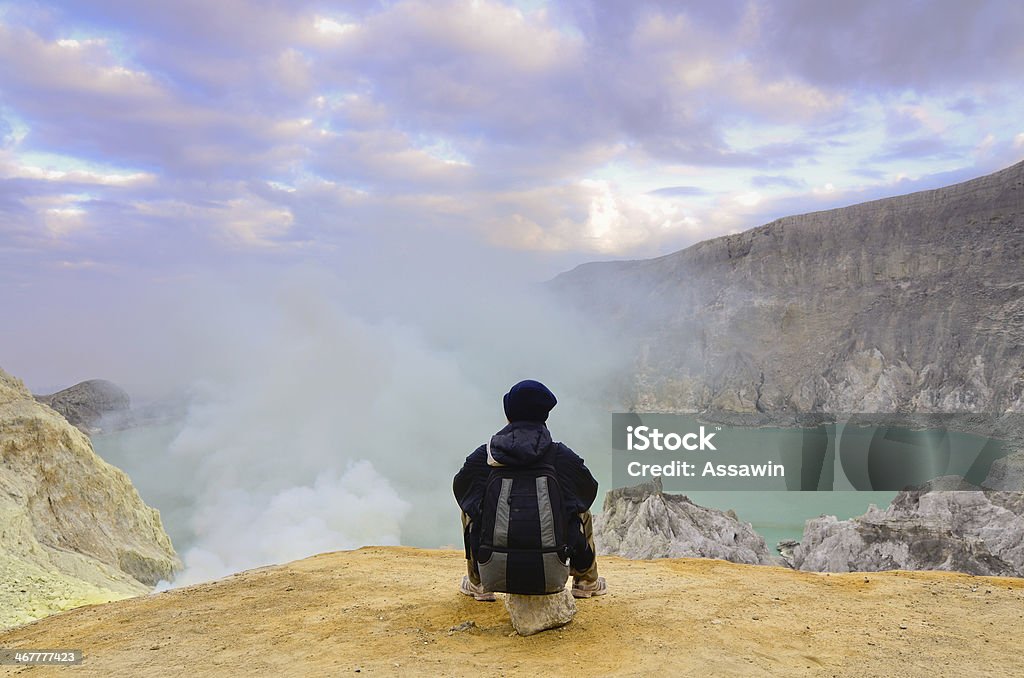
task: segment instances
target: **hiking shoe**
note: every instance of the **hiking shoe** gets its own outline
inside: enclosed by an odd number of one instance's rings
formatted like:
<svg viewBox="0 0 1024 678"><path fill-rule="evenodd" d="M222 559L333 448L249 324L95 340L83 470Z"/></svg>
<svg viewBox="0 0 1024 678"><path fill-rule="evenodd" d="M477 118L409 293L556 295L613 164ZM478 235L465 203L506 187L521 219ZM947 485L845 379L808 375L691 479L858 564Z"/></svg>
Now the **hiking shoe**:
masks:
<svg viewBox="0 0 1024 678"><path fill-rule="evenodd" d="M484 589L483 584L475 585L469 580L468 575L464 575L460 588L460 592L465 595L474 597L476 601L487 602L495 602L496 598L495 594Z"/></svg>
<svg viewBox="0 0 1024 678"><path fill-rule="evenodd" d="M608 589L604 577L599 577L595 582L585 582L578 579L574 579L571 592L574 598L589 598L593 596L600 596L606 594Z"/></svg>

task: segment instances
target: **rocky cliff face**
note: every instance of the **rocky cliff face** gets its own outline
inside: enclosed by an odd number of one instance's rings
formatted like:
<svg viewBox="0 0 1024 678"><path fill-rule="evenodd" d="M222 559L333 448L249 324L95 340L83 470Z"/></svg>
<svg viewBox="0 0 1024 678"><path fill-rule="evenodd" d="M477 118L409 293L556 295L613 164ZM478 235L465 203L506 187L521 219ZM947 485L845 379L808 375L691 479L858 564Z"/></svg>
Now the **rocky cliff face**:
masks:
<svg viewBox="0 0 1024 678"><path fill-rule="evenodd" d="M130 413L130 398L124 390L111 382L103 380L89 380L75 385L50 395L35 396L37 400L47 405L62 415L72 424L87 434L96 432L101 421L108 418L118 426L126 424Z"/></svg>
<svg viewBox="0 0 1024 678"><path fill-rule="evenodd" d="M169 579L182 566L161 523L158 512L144 504L126 474L97 457L88 438L54 410L36 401L22 383L0 369L0 567L4 587L0 588L0 607L5 613L4 622L11 623L5 614L21 610L25 620L88 601L144 593L161 579Z"/></svg>
<svg viewBox="0 0 1024 678"><path fill-rule="evenodd" d="M695 505L686 496L663 493L660 478L638 486L609 491L606 495L602 513L594 518L594 535L598 553L638 559L694 557L715 558L744 564L772 564L773 560L762 537L755 532L749 523L742 522L730 511L725 512Z"/></svg>
<svg viewBox="0 0 1024 678"><path fill-rule="evenodd" d="M790 561L796 569L833 572L900 570L949 570L979 575L1024 576L1024 494L1017 492L979 491L975 488L953 491L942 490L940 482L920 490L901 492L884 512L873 507L864 516L841 522L833 516L825 516L807 522L802 542L791 552Z"/></svg>
<svg viewBox="0 0 1024 678"><path fill-rule="evenodd" d="M626 402L641 411L831 412L1023 412L1024 400L1024 162L1003 171L959 185L822 212L787 217L743 233L714 239L657 259L584 265L553 280L552 287L596 319L619 329L636 347L635 382Z"/></svg>

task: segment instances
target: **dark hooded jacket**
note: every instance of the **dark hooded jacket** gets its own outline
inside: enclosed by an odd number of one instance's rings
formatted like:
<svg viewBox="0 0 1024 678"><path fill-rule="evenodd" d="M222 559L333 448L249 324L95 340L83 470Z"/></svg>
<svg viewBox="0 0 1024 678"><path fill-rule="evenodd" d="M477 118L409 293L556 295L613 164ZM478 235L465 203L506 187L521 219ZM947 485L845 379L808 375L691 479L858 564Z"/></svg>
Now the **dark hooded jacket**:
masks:
<svg viewBox="0 0 1024 678"><path fill-rule="evenodd" d="M458 504L474 523L478 523L480 507L487 479L493 465L518 466L529 466L551 451L551 459L558 478L564 507L576 514L589 510L597 495L598 484L580 457L567 446L559 442L553 442L546 425L541 422L515 421L506 426L491 437L489 444L482 445L467 457L462 468L454 478L453 489Z"/></svg>

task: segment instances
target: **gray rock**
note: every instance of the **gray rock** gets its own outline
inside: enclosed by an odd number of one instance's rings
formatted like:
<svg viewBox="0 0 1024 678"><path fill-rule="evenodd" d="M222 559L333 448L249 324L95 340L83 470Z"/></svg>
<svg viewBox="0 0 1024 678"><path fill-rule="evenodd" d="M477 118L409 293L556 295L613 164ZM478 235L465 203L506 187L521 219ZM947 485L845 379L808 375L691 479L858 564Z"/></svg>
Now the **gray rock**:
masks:
<svg viewBox="0 0 1024 678"><path fill-rule="evenodd" d="M628 342L624 350L637 357L620 398L627 409L664 412L702 412L713 410L754 413L811 412L1024 412L1024 284L1019 271L1024 252L1024 162L1002 171L958 185L826 211L787 217L745 232L713 239L655 259L586 264L557 277L549 286L599 325Z"/></svg>
<svg viewBox="0 0 1024 678"><path fill-rule="evenodd" d="M922 489L900 492L885 512L873 506L863 516L842 522L830 515L807 521L802 541L793 551L792 565L801 570L836 572L893 570L939 570L958 571L978 575L1024 576L1024 495L1016 492L983 491L978 489L942 490L934 487L973 487L960 480L955 486L948 479L940 479Z"/></svg>
<svg viewBox="0 0 1024 678"><path fill-rule="evenodd" d="M35 396L36 400L47 405L65 417L67 421L87 434L98 432L101 421L108 419L108 427L120 428L128 424L130 413L130 399L127 393L114 383L103 380L88 380L53 394Z"/></svg>
<svg viewBox="0 0 1024 678"><path fill-rule="evenodd" d="M1017 453L1007 457L993 461L988 474L981 486L987 489L1015 492L1024 492L1024 453Z"/></svg>
<svg viewBox="0 0 1024 678"><path fill-rule="evenodd" d="M598 553L638 559L696 557L716 558L746 564L770 564L774 562L763 538L755 532L749 523L739 521L734 513L700 506L693 503L685 496L663 493L660 478L650 483L609 491L606 495L602 513L594 519L594 535Z"/></svg>
<svg viewBox="0 0 1024 678"><path fill-rule="evenodd" d="M793 567L793 556L795 549L799 546L799 542L792 540L784 540L777 543L776 549L778 552L783 563L789 567Z"/></svg>
<svg viewBox="0 0 1024 678"><path fill-rule="evenodd" d="M477 628L475 621L471 620L467 620L457 625L450 627L448 631L448 635L453 635L453 634L472 630Z"/></svg>
<svg viewBox="0 0 1024 678"><path fill-rule="evenodd" d="M514 628L519 635L526 636L565 625L572 620L576 612L575 600L568 590L564 589L561 593L546 595L529 595L505 594L505 606L509 613Z"/></svg>

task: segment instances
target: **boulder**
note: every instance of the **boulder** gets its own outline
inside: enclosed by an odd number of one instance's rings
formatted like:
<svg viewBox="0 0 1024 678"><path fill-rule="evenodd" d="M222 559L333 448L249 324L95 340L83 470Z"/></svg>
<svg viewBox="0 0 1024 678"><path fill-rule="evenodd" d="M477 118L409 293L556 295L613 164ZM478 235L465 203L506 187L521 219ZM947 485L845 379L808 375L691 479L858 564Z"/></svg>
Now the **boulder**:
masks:
<svg viewBox="0 0 1024 678"><path fill-rule="evenodd" d="M683 495L665 494L659 478L651 482L632 487L612 490L606 494L602 513L594 518L594 536L598 553L638 559L694 557L714 558L748 564L771 564L775 563L763 538L755 532L750 524L739 520L733 512L698 506Z"/></svg>
<svg viewBox="0 0 1024 678"><path fill-rule="evenodd" d="M776 548L783 563L789 567L793 567L793 556L795 549L799 546L799 542L792 540L783 540L778 542Z"/></svg>
<svg viewBox="0 0 1024 678"><path fill-rule="evenodd" d="M842 522L830 515L808 521L800 544L793 551L792 564L796 569L829 572L904 570L940 570L957 571L977 575L1024 576L1024 497L1021 493L981 490L960 480L940 479L921 488L900 492L885 511L872 507L862 516ZM948 490L942 487L956 487L962 489Z"/></svg>
<svg viewBox="0 0 1024 678"><path fill-rule="evenodd" d="M514 628L519 635L527 636L549 629L560 627L570 622L576 614L576 606L574 598L566 588L560 593L548 595L529 595L505 594L505 606L509 613Z"/></svg>

